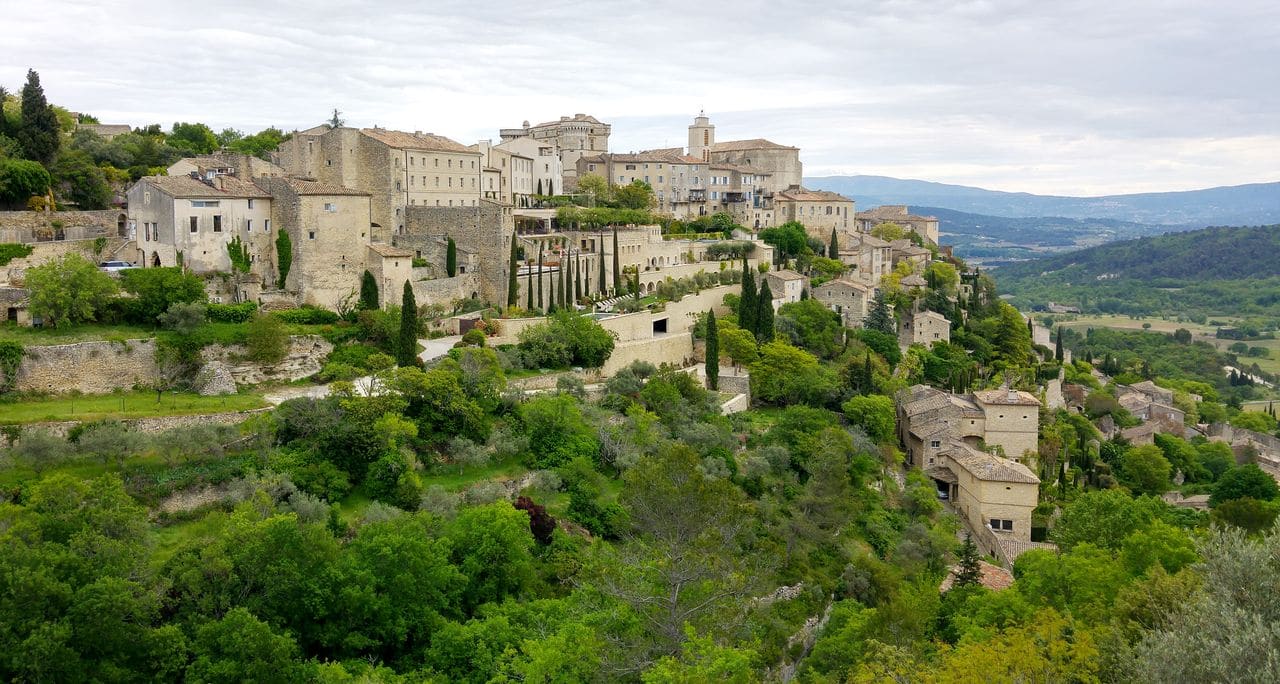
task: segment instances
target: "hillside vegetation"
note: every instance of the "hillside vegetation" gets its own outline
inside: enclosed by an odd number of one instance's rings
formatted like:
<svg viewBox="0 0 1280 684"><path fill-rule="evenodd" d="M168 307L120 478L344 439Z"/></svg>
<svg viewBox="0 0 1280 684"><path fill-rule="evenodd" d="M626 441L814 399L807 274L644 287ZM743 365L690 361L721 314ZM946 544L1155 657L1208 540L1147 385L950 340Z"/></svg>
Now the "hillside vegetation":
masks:
<svg viewBox="0 0 1280 684"><path fill-rule="evenodd" d="M1219 315L1280 315L1280 260L1276 256L1280 243L1280 225L1249 227L1218 227L1108 244L1044 259L999 268L1001 291L1012 295L1015 306L1031 308L1051 301L1080 307L1083 311L1143 315L1188 315L1192 317Z"/></svg>

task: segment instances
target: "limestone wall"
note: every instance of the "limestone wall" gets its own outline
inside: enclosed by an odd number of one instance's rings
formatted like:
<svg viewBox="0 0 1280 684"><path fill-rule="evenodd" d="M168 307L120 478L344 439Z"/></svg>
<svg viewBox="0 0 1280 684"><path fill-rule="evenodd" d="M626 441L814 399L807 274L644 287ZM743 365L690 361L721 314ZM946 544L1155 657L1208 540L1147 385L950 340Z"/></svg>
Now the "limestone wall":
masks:
<svg viewBox="0 0 1280 684"><path fill-rule="evenodd" d="M231 425L238 424L256 415L271 411L272 407L265 408L206 414L152 417L132 419L125 419L120 422L139 432L151 434L161 433L174 428L208 424L218 424ZM80 424L80 421L57 421L53 422L29 423L21 426L21 432L45 431L64 438L72 428ZM0 445L10 446L7 435L0 434Z"/></svg>
<svg viewBox="0 0 1280 684"><path fill-rule="evenodd" d="M58 393L77 391L87 394L108 393L117 388L131 388L136 385L153 381L159 377L159 370L155 362L155 339L136 339L121 342L99 341L49 346L29 347L19 368L16 389L25 392Z"/></svg>
<svg viewBox="0 0 1280 684"><path fill-rule="evenodd" d="M420 306L426 304L437 304L450 305L457 300L469 298L474 294L478 296L480 289L480 279L478 273L471 272L460 274L452 278L441 278L429 280L413 280L412 285L416 301Z"/></svg>
<svg viewBox="0 0 1280 684"><path fill-rule="evenodd" d="M155 361L156 343L154 339L136 339L124 341L96 341L62 345L28 347L18 373L16 387L17 391L55 394L77 391L87 394L109 393L118 388L131 389L138 385L152 383L160 378L160 370ZM243 347L208 347L202 352L207 365L224 368L236 384L243 385L292 381L308 377L318 372L324 358L332 349L332 345L321 336L292 336L286 358L278 364L268 366L237 360L244 352Z"/></svg>
<svg viewBox="0 0 1280 684"><path fill-rule="evenodd" d="M239 360L246 350L240 346L225 347L217 346L204 348L203 356L207 365L224 365L237 385L254 385L266 382L289 382L309 377L319 372L323 360L333 349L333 345L322 337L315 335L291 336L289 349L284 360L277 364L266 366L257 363Z"/></svg>
<svg viewBox="0 0 1280 684"><path fill-rule="evenodd" d="M612 354L601 369L603 376L610 376L635 361L646 361L655 365L666 363L682 367L692 362L694 353L691 333L686 332L665 335L648 339L617 344Z"/></svg>
<svg viewBox="0 0 1280 684"><path fill-rule="evenodd" d="M43 240L54 240L60 232L63 240L91 239L100 236L126 236L128 230L126 214L122 211L113 209L94 211L57 211L53 212L11 211L0 212L0 242L15 243L32 243ZM122 219L124 223L124 233L120 232Z"/></svg>

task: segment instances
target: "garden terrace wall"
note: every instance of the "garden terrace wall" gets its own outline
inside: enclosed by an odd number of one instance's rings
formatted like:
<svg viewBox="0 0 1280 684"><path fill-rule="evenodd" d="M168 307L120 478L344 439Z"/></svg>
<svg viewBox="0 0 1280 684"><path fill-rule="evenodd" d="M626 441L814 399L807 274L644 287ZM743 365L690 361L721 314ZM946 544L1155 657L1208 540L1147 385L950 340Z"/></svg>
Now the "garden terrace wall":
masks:
<svg viewBox="0 0 1280 684"><path fill-rule="evenodd" d="M59 231L63 234L61 240L92 239L101 236L129 237L126 211L114 210L91 211L10 211L0 212L0 242L13 243L34 243L54 240Z"/></svg>
<svg viewBox="0 0 1280 684"><path fill-rule="evenodd" d="M204 414L182 415L124 419L120 422L139 432L150 434L160 433L176 428L197 425L236 425L256 415L272 411L273 407ZM54 422L30 423L21 425L17 433L33 431L45 431L60 437L66 437L70 430L81 423L81 421L58 421ZM0 433L0 445L11 446L9 432Z"/></svg>

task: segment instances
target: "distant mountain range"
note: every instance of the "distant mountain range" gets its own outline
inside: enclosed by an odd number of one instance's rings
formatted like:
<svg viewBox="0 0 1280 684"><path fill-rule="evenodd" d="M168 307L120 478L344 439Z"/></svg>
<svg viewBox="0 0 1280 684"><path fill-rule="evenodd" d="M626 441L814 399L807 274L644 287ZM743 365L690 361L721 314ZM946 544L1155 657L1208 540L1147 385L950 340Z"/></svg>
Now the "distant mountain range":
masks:
<svg viewBox="0 0 1280 684"><path fill-rule="evenodd" d="M878 176L856 175L805 178L806 187L839 192L855 199L860 210L886 204L906 204L917 210L923 207L935 207L973 214L1014 218L1059 217L1073 219L1109 219L1137 224L1179 227L1201 227L1211 225L1260 225L1280 222L1280 182L1221 187L1190 191L1116 195L1100 197L1071 197L995 191L975 187Z"/></svg>

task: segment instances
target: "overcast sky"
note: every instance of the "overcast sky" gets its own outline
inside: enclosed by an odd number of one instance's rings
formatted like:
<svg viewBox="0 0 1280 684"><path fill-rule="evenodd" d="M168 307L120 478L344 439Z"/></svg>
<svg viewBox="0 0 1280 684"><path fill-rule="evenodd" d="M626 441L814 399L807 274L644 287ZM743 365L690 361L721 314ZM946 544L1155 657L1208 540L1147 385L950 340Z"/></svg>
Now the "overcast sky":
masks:
<svg viewBox="0 0 1280 684"><path fill-rule="evenodd" d="M686 127L701 107L711 116L720 140L760 137L801 147L806 176L863 173L1054 194L1096 194L1183 189L1280 180L1280 3L1273 0L1035 0L846 2L786 0L718 2L596 1L463 2L307 1L126 2L63 0L8 0L0 12L0 83L18 89L29 66L39 70L50 101L113 123L195 121L252 131L274 124L289 131L316 125L336 106L349 124L429 131L469 143L497 136L497 129L584 111L613 124L613 152L686 144Z"/></svg>

